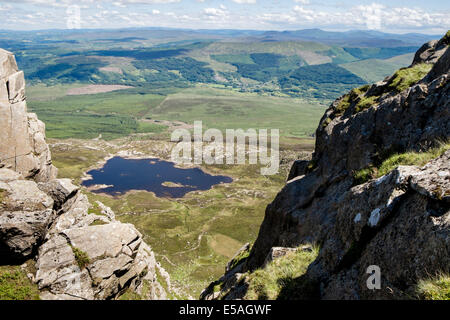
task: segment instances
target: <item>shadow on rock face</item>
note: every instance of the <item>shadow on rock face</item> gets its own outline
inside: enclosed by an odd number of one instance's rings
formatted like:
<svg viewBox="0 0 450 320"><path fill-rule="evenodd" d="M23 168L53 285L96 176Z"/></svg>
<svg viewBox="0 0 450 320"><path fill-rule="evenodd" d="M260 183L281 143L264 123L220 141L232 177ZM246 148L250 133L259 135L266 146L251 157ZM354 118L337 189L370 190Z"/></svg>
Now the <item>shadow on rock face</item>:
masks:
<svg viewBox="0 0 450 320"><path fill-rule="evenodd" d="M282 287L282 288L276 300L320 300L320 285L318 282L311 279L306 275L301 276L293 279L280 279L279 283Z"/></svg>

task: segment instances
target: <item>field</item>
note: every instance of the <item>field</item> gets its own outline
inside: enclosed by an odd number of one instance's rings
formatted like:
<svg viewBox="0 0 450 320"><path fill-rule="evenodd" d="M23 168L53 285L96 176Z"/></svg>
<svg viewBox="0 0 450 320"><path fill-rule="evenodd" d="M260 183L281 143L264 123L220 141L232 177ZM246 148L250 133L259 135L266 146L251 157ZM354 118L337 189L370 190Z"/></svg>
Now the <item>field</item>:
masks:
<svg viewBox="0 0 450 320"><path fill-rule="evenodd" d="M407 66L411 64L413 60L413 54L405 54L407 55L402 55L392 58L384 60L378 59L372 59L364 60L342 64L340 66L357 75L366 81L370 83L376 82L381 80L387 76L392 75L395 71L399 69L399 65Z"/></svg>
<svg viewBox="0 0 450 320"><path fill-rule="evenodd" d="M137 133L161 133L167 130L167 126L145 120L160 120L179 121L192 125L195 120L202 120L205 128L231 129L266 128L280 129L280 134L285 137L311 137L324 110L324 106L303 100L259 95L203 86L185 89L174 89L175 93L169 94L137 93L132 89L89 95L68 96L63 93L75 89L70 86L44 87L38 86L27 91L29 108L38 114L39 118L47 124L47 137L60 139L73 138L92 139L100 136L105 139L113 139Z"/></svg>
<svg viewBox="0 0 450 320"><path fill-rule="evenodd" d="M132 88L133 87L128 86L114 85L88 85L83 87L75 88L71 89L67 91L67 95L81 95L92 94L105 93L120 90Z"/></svg>
<svg viewBox="0 0 450 320"><path fill-rule="evenodd" d="M228 129L269 128L280 129L281 136L304 137L309 137L313 135L317 126L317 121L325 110L324 106L306 102L300 99L294 99L263 96L250 93L242 93L205 87L186 89L178 93L169 96L160 104L146 115L148 117L167 120L179 120L191 124L196 120L202 120L205 127L223 130Z"/></svg>
<svg viewBox="0 0 450 320"><path fill-rule="evenodd" d="M106 139L111 139L128 135L134 133L152 133L164 131L165 126L152 125L139 121L151 108L155 107L164 100L165 96L156 94L137 94L128 90L123 90L92 95L64 95L64 90L70 90L65 86L58 86L58 90L53 97L54 87L40 87L36 90L32 89L27 91L29 96L28 103L31 110L37 113L39 118L46 123L47 137L64 139L72 137L90 139L101 136Z"/></svg>

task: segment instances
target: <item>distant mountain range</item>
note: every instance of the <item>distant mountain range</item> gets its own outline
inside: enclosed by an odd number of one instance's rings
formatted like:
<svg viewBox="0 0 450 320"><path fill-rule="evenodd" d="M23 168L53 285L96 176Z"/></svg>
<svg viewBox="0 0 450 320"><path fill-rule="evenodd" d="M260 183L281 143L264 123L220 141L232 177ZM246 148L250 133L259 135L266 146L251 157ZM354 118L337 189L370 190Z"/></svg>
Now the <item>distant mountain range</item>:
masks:
<svg viewBox="0 0 450 320"><path fill-rule="evenodd" d="M290 40L295 41L312 41L335 45L346 46L386 47L413 46L418 46L433 39L439 39L442 35L429 35L413 33L405 34L393 34L374 31L370 31L357 30L342 32L336 32L326 31L319 29L306 29L304 30L276 32L278 31L271 31L263 33L259 38L260 40L273 41L286 41Z"/></svg>
<svg viewBox="0 0 450 320"><path fill-rule="evenodd" d="M157 28L128 28L126 29L91 29L69 30L54 30L20 31L0 30L0 38L7 37L11 37L12 34L16 35L18 39L30 37L40 37L43 39L50 39L56 35L60 38L63 34L66 39L80 40L105 38L112 39L120 39L132 37L147 39L158 39L167 38L189 40L229 40L246 42L247 41L251 42L260 41L264 42L271 41L311 41L325 44L352 47L386 47L419 46L425 42L435 39L439 39L443 35L431 35L415 33L401 34L393 34L370 30L355 30L342 32L330 31L326 31L319 29L309 29L290 31L268 31L246 30L223 29L213 30L203 29L199 30L185 29Z"/></svg>

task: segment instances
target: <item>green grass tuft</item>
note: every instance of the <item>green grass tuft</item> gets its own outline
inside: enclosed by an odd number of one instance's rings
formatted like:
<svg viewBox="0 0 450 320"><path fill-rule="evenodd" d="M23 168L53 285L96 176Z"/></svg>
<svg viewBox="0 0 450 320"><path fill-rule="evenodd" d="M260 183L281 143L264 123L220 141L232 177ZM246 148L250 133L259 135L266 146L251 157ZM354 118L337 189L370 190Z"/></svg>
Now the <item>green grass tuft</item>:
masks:
<svg viewBox="0 0 450 320"><path fill-rule="evenodd" d="M397 167L401 165L413 165L421 167L433 159L437 158L450 149L450 143L446 143L448 144L443 144L439 147L431 149L425 152L408 152L400 154L395 154L384 160L378 170L377 175L375 178L380 177L385 175Z"/></svg>
<svg viewBox="0 0 450 320"><path fill-rule="evenodd" d="M371 97L362 96L357 104L355 108L355 112L358 113L371 107L374 106L379 98L378 96L369 96Z"/></svg>
<svg viewBox="0 0 450 320"><path fill-rule="evenodd" d="M102 216L104 216L100 207L96 202L92 202L90 208L88 210L88 214L92 214Z"/></svg>
<svg viewBox="0 0 450 320"><path fill-rule="evenodd" d="M73 252L77 263L79 267L81 270L85 268L90 262L90 260L88 254L80 249L73 246L71 246Z"/></svg>
<svg viewBox="0 0 450 320"><path fill-rule="evenodd" d="M364 183L368 181L372 178L373 174L373 169L371 168L366 168L355 172L353 175L354 181L354 185L359 185Z"/></svg>
<svg viewBox="0 0 450 320"><path fill-rule="evenodd" d="M244 250L240 252L237 256L230 261L230 270L231 270L241 263L244 260L248 258L251 250L251 245L248 250Z"/></svg>
<svg viewBox="0 0 450 320"><path fill-rule="evenodd" d="M403 68L397 71L394 75L389 86L389 88L397 92L401 92L406 89L414 85L424 78L429 72L433 66L432 64L428 64L422 63L423 64L418 64L410 68Z"/></svg>
<svg viewBox="0 0 450 320"><path fill-rule="evenodd" d="M144 299L138 294L131 289L129 287L119 298L119 300L129 301L133 301L142 300Z"/></svg>
<svg viewBox="0 0 450 320"><path fill-rule="evenodd" d="M119 298L119 300L146 300L149 295L151 288L149 281L143 279L141 293L139 294L133 290L134 289L128 288Z"/></svg>
<svg viewBox="0 0 450 320"><path fill-rule="evenodd" d="M332 121L331 118L327 117L323 122L322 124L322 128L326 128Z"/></svg>
<svg viewBox="0 0 450 320"><path fill-rule="evenodd" d="M450 300L450 276L447 274L442 274L432 279L421 280L417 286L417 294L420 299L429 300Z"/></svg>
<svg viewBox="0 0 450 320"><path fill-rule="evenodd" d="M336 115L339 116L343 114L349 108L351 104L351 96L352 95L348 94L341 99L335 110Z"/></svg>
<svg viewBox="0 0 450 320"><path fill-rule="evenodd" d="M448 150L450 150L450 143L443 143L438 147L432 148L425 152L409 152L398 154L394 154L389 157L383 161L381 165L377 168L372 167L359 170L354 172L353 176L354 180L354 184L357 185L367 182L371 179L375 179L383 176L387 174L399 166L403 165L408 166L417 166L421 167L430 161L437 158L443 154Z"/></svg>
<svg viewBox="0 0 450 320"><path fill-rule="evenodd" d="M101 220L96 220L89 225L92 226L104 225L108 224L108 223Z"/></svg>
<svg viewBox="0 0 450 320"><path fill-rule="evenodd" d="M309 173L313 171L317 168L318 164L316 160L310 160L306 168L306 173Z"/></svg>
<svg viewBox="0 0 450 320"><path fill-rule="evenodd" d="M39 292L36 285L33 284L27 277L24 271L21 270L20 266L0 266L0 300L39 300Z"/></svg>
<svg viewBox="0 0 450 320"><path fill-rule="evenodd" d="M308 267L316 258L319 252L319 248L314 246L312 251L299 251L290 253L271 262L263 269L257 270L248 276L249 287L245 299L256 300L254 299L273 300L279 298L280 294L284 289L289 288L289 291L296 291L292 288L292 284L306 272Z"/></svg>
<svg viewBox="0 0 450 320"><path fill-rule="evenodd" d="M370 87L369 85L365 85L359 88L352 89L349 94L345 95L339 103L335 110L336 110L336 115L340 116L353 104L351 103L358 101L355 110L356 114L357 113L366 109L370 107L375 104L379 97L377 96L372 96L366 97L365 94L369 89Z"/></svg>

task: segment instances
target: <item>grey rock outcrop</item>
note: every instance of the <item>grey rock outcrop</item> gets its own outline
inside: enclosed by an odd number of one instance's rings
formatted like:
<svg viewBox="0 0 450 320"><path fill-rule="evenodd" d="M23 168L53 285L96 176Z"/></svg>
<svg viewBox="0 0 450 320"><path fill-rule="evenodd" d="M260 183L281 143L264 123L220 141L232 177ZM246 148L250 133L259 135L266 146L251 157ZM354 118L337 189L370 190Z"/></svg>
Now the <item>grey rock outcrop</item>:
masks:
<svg viewBox="0 0 450 320"><path fill-rule="evenodd" d="M447 47L450 43L450 35L447 33L442 39L438 40L434 40L429 42L425 44L417 51L413 60L413 65L415 65L426 61L430 63L436 63L442 55L444 51L446 51Z"/></svg>
<svg viewBox="0 0 450 320"><path fill-rule="evenodd" d="M145 282L149 289L147 299L166 299L166 293L155 277L158 266L151 248L142 240L142 236L131 224L125 224L112 220L104 216L96 216L87 212L90 206L85 195L78 194L74 200L72 206L67 213L58 218L48 233L44 243L39 249L35 280L42 291L41 299L112 299L117 297L127 289L137 290Z"/></svg>
<svg viewBox="0 0 450 320"><path fill-rule="evenodd" d="M317 260L310 266L307 275L323 284L323 299L375 299L410 298L415 297L415 286L417 282L439 272L449 272L450 256L448 246L450 242L450 208L447 196L443 197L442 184L448 189L450 172L450 150L443 155L422 168L407 166L401 166L382 178L355 187L346 192L336 204L337 210L334 223L323 245ZM367 278L366 269L373 264L381 268L381 290L369 290L366 283Z"/></svg>
<svg viewBox="0 0 450 320"><path fill-rule="evenodd" d="M362 169L375 167L390 155L410 151L424 151L450 138L450 50L448 35L441 40L428 43L418 51L411 67L429 65L429 73L405 89L395 86L395 75L369 87L354 91L335 101L325 113L317 129L315 150L311 163L298 162L294 164L286 185L267 208L257 239L248 258L233 270L229 270L223 277L229 284L226 298L241 298L245 296L246 282L236 283L236 275L262 268L274 247L294 248L310 243L319 244L321 248L317 259L309 267L304 277L316 285L321 299L400 299L414 297L414 288L418 281L441 272L450 272L450 207L449 203L450 189L449 151L421 168L412 166L400 167L381 178L357 185L354 173ZM374 264L381 268L381 290L367 289L367 268ZM373 101L370 105L360 103L364 99ZM204 292L203 297L212 297L210 292ZM215 296L221 297L221 293L216 291Z"/></svg>
<svg viewBox="0 0 450 320"><path fill-rule="evenodd" d="M279 247L273 247L269 252L262 266L263 268L268 264L275 260L288 254L289 253L293 252L297 252L299 250L311 251L312 247L310 245L306 245L299 248Z"/></svg>
<svg viewBox="0 0 450 320"><path fill-rule="evenodd" d="M10 53L0 49L0 153L0 263L19 263L32 258L35 262L36 274L31 277L37 284L41 292L41 299L116 299L130 289L145 299L166 299L166 293L160 283L170 281L166 271L156 262L154 253L134 226L116 221L114 212L101 203L96 203L101 210L100 214L90 213L91 206L85 194L68 179L56 179L56 170L51 163L51 154L45 140L45 127L35 114L27 113L25 97L25 84L23 72L18 71L14 56ZM157 279L157 269L164 279Z"/></svg>
<svg viewBox="0 0 450 320"><path fill-rule="evenodd" d="M0 257L4 260L19 260L31 256L39 243L41 242L45 235L48 227L55 217L53 206L54 202L52 198L40 190L34 181L24 180L20 174L8 169L0 169Z"/></svg>
<svg viewBox="0 0 450 320"><path fill-rule="evenodd" d="M42 122L38 120L36 115L32 113L27 113L27 109L25 97L25 81L23 72L19 71L13 54L0 48L0 128L2 128L0 144L0 165L11 169L22 174L26 178L31 178L37 181L47 181L55 178L57 173L56 168L52 165L50 152L48 146L45 141L45 126Z"/></svg>

